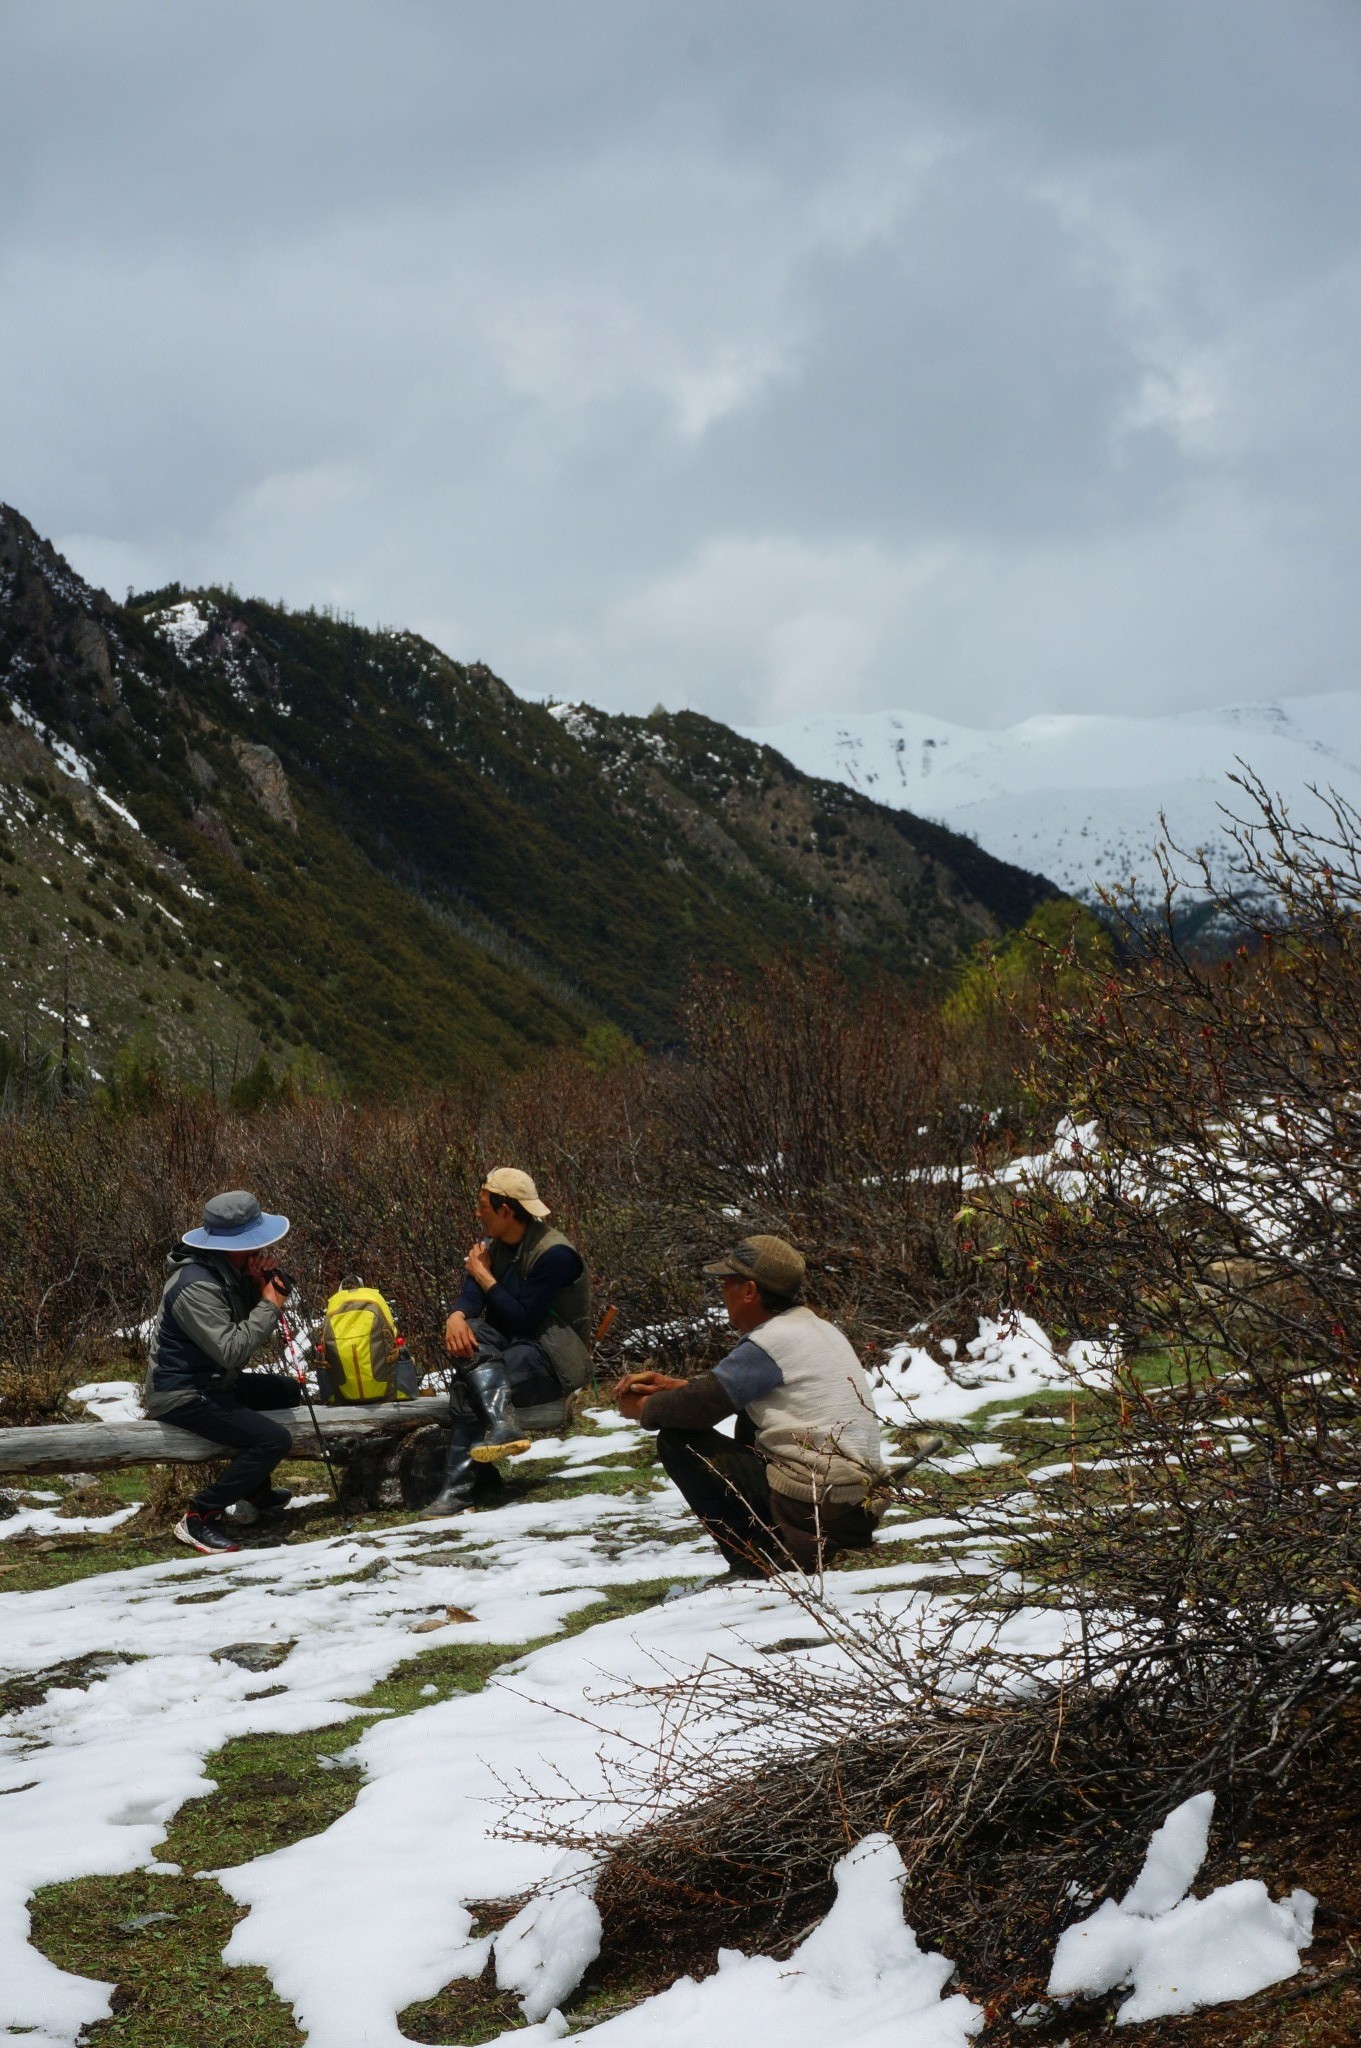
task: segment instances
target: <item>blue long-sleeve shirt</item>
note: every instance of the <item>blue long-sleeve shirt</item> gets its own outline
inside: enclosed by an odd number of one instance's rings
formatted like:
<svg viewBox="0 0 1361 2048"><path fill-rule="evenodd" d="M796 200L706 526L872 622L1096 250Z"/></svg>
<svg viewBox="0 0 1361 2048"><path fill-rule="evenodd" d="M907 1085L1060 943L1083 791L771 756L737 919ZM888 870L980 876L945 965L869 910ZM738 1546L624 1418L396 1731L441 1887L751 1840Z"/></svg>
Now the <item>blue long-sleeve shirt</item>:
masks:
<svg viewBox="0 0 1361 2048"><path fill-rule="evenodd" d="M470 1320L485 1316L506 1338L537 1337L546 1325L556 1296L578 1278L584 1269L581 1257L568 1245L555 1245L544 1251L534 1264L531 1275L526 1279L514 1273L485 1291L469 1274L453 1307Z"/></svg>

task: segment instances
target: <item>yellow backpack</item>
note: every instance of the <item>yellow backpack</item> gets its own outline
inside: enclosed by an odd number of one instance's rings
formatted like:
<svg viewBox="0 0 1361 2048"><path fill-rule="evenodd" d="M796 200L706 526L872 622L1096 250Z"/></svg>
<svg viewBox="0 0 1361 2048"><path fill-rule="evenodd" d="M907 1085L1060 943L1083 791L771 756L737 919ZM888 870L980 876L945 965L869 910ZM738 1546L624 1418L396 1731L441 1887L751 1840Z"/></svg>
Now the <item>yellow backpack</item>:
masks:
<svg viewBox="0 0 1361 2048"><path fill-rule="evenodd" d="M417 1391L418 1377L388 1302L378 1290L356 1285L342 1288L327 1300L317 1362L319 1389L326 1404L348 1404L411 1399Z"/></svg>

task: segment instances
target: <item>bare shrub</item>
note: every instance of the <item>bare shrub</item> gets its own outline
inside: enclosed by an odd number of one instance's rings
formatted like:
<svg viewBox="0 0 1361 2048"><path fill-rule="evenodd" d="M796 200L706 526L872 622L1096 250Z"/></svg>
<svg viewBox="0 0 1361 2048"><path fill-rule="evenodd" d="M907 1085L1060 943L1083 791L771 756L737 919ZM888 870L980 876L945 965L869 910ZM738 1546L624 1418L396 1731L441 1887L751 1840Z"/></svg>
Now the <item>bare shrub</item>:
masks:
<svg viewBox="0 0 1361 2048"><path fill-rule="evenodd" d="M1038 1179L1006 1205L1004 1263L1012 1296L1053 1324L1121 1331L1130 1358L1118 1374L1101 1425L1125 1487L1082 1486L1055 1542L1059 1570L1079 1567L1094 1596L1161 1607L1171 1638L1189 1631L1209 1654L1270 1661L1280 1653L1280 1616L1291 1613L1290 1642L1337 1639L1339 1683L1354 1684L1348 1629L1355 1617L1361 1538L1350 1497L1361 1484L1361 1210L1356 1201L1361 1144L1356 1055L1361 1036L1361 820L1338 803L1330 831L1293 828L1259 788L1255 815L1239 832L1240 861L1256 886L1254 921L1236 955L1216 967L1199 964L1178 945L1172 902L1159 922L1137 919L1145 958L1094 978L1085 999L1051 1011L1037 1046L1050 1085L1098 1135L1072 1164L1079 1178L1065 1189ZM1219 915L1243 923L1241 893L1220 892Z"/></svg>
<svg viewBox="0 0 1361 2048"><path fill-rule="evenodd" d="M126 1190L117 1153L96 1143L88 1118L79 1111L56 1110L0 1121L0 1405L9 1420L41 1421L58 1411L66 1387L82 1376L95 1376L111 1350L113 1333L129 1297L126 1253Z"/></svg>
<svg viewBox="0 0 1361 2048"><path fill-rule="evenodd" d="M733 1236L764 1227L791 1236L811 1257L814 1298L868 1350L897 1338L911 1322L976 1305L988 1271L954 1229L962 1170L998 1096L1002 1033L948 1029L928 1002L883 983L855 991L826 963L779 962L742 978L717 972L696 979L685 1010L686 1054L652 1061L609 1057L608 1043L547 1055L514 1077L480 1078L443 1097L388 1104L270 1098L252 1112L162 1084L130 1102L64 1101L0 1119L0 1411L13 1420L58 1414L64 1390L78 1380L139 1369L135 1333L156 1308L167 1253L212 1192L245 1185L293 1219L286 1261L312 1311L354 1269L392 1296L418 1364L440 1370L445 1309L461 1284L479 1182L490 1165L516 1163L536 1173L558 1220L588 1257L598 1311L613 1302L619 1319L598 1360L603 1373L648 1354L674 1371L709 1364L729 1340L700 1265Z"/></svg>
<svg viewBox="0 0 1361 2048"><path fill-rule="evenodd" d="M619 1338L674 1317L700 1284L689 1266L674 1257L669 1212L660 1182L659 1133L649 1072L633 1063L596 1072L584 1057L559 1055L510 1082L407 1105L289 1102L251 1114L228 1110L204 1096L163 1089L141 1113L112 1115L97 1103L73 1101L0 1119L0 1415L11 1422L59 1415L65 1390L81 1380L140 1369L136 1330L156 1308L169 1251L212 1192L247 1185L292 1219L286 1257L306 1308L316 1310L348 1270L357 1270L392 1296L417 1361L426 1371L440 1367L446 1306L462 1286L464 1256L474 1236L476 1194L485 1171L498 1164L524 1164L540 1179L558 1222L580 1243L592 1269L597 1303L617 1303Z"/></svg>
<svg viewBox="0 0 1361 2048"><path fill-rule="evenodd" d="M671 1071L660 1109L671 1141L670 1182L696 1249L761 1229L784 1234L804 1250L810 1261L810 1294L866 1349L900 1337L908 1325L977 1302L979 1273L955 1231L964 1166L972 1157L983 1114L968 1086L959 1044L927 1001L883 980L856 990L827 962L782 961L763 967L747 980L717 969L695 977L683 1011L687 1057Z"/></svg>
<svg viewBox="0 0 1361 2048"><path fill-rule="evenodd" d="M1144 1612L1107 1606L1057 1580L1026 1581L1012 1563L962 1598L939 1596L917 1618L894 1606L846 1614L805 1581L785 1586L811 1628L766 1656L709 1656L699 1670L663 1674L642 1692L658 1709L656 1735L613 1775L604 1830L601 1799L526 1783L510 1794L506 1832L595 1857L606 1971L646 1945L677 1969L708 1966L716 1949L739 1942L778 1954L795 1944L830 1905L834 1863L860 1838L880 1830L895 1839L908 1873L904 1910L920 1937L947 1948L974 1994L1039 1992L1061 1928L1103 1894L1118 1895L1134 1877L1151 1830L1191 1793L1215 1790L1220 1834L1246 1836L1257 1801L1296 1772L1354 1696L1355 1641L1334 1619L1273 1636L1245 1655L1243 1637L1149 1604ZM1029 1562L1044 1559L1042 1536L1035 1534Z"/></svg>

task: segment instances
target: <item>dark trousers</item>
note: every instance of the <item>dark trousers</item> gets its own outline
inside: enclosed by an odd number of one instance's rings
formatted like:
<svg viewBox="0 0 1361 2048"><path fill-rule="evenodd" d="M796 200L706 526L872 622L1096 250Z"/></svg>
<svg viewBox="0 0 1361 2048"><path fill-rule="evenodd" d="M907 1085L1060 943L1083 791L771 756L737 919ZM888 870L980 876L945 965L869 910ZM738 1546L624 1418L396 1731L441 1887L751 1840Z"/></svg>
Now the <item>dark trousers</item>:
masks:
<svg viewBox="0 0 1361 2048"><path fill-rule="evenodd" d="M713 1430L662 1428L657 1436L658 1454L665 1471L702 1522L731 1566L754 1571L787 1570L791 1564L806 1572L814 1573L841 1550L864 1548L872 1542L878 1516L858 1502L813 1504L771 1489L765 1463L757 1451Z"/></svg>
<svg viewBox="0 0 1361 2048"><path fill-rule="evenodd" d="M193 1512L217 1514L236 1501L249 1498L266 1486L276 1465L291 1451L293 1439L289 1429L265 1411L293 1409L303 1398L297 1382L284 1374L254 1373L241 1375L229 1386L206 1394L168 1413L165 1421L238 1452L219 1479L198 1491L190 1505Z"/></svg>
<svg viewBox="0 0 1361 2048"><path fill-rule="evenodd" d="M511 1385L513 1403L530 1407L564 1399L564 1389L556 1371L542 1347L532 1338L508 1338L483 1317L471 1323L479 1348L472 1358L450 1360L455 1372L451 1385L451 1406L457 1415L464 1407L480 1421L480 1413L461 1377L485 1361L501 1364Z"/></svg>

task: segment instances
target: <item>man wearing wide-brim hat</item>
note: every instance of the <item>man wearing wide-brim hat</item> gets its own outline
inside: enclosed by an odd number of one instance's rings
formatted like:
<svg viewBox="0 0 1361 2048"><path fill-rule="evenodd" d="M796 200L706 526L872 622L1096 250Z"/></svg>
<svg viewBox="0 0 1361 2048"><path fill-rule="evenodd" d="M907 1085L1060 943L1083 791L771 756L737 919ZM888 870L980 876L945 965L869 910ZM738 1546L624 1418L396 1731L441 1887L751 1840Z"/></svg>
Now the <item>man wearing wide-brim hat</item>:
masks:
<svg viewBox="0 0 1361 2048"><path fill-rule="evenodd" d="M866 1377L849 1339L800 1301L807 1275L804 1257L779 1236L760 1234L747 1237L702 1270L721 1281L727 1318L741 1341L716 1367L687 1380L649 1371L626 1376L615 1389L620 1412L658 1432L658 1453L664 1468L719 1545L730 1579L761 1577L793 1566L813 1572L840 1550L869 1545L879 1516L874 1494L884 1478L879 1430ZM736 1414L736 1435L721 1435L714 1425Z"/></svg>
<svg viewBox="0 0 1361 2048"><path fill-rule="evenodd" d="M289 1230L288 1217L263 1211L255 1194L240 1190L216 1195L205 1204L201 1226L188 1230L168 1258L169 1272L154 1325L142 1398L145 1412L237 1452L221 1477L199 1489L174 1533L179 1540L206 1555L239 1548L224 1522L227 1508L246 1501L257 1511L275 1511L287 1504L288 1492L270 1486L273 1469L292 1448L291 1431L266 1411L295 1408L301 1398L298 1385L284 1373L244 1373L246 1364L274 1335L287 1290L271 1251Z"/></svg>

